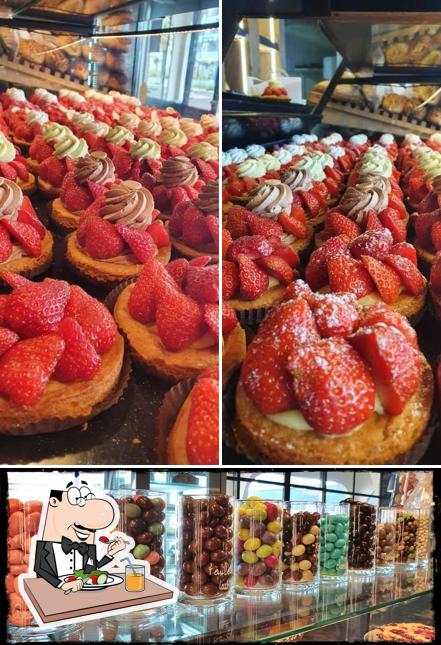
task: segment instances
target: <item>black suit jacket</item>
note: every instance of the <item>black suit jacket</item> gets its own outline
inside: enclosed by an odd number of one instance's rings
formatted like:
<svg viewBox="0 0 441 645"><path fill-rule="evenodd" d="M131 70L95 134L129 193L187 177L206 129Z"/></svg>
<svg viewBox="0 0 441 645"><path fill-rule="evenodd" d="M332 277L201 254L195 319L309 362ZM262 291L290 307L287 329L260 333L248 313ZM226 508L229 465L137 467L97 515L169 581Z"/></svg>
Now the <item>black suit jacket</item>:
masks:
<svg viewBox="0 0 441 645"><path fill-rule="evenodd" d="M53 586L58 587L62 581L58 576L54 550L54 543L49 541L37 541L34 566L34 570L38 577L43 578ZM89 551L83 557L83 568L86 574L94 570L97 570L111 562L112 558L105 556L97 562L96 545L89 545ZM89 558L92 559L93 564L85 564Z"/></svg>

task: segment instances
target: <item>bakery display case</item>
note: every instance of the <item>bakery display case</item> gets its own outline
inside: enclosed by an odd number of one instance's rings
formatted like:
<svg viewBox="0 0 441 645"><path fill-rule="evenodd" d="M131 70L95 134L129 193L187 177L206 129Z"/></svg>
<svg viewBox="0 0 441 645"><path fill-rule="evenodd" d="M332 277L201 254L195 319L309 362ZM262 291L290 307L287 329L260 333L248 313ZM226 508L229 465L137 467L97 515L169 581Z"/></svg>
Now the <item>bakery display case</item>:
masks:
<svg viewBox="0 0 441 645"><path fill-rule="evenodd" d="M267 642L285 639L323 640L343 642L361 641L367 632L392 624L404 630L403 622L423 625L427 635L433 634L433 607L432 554L410 567L396 560L389 566L367 572L367 561L353 562L358 545L349 529L361 513L365 518L388 500L387 483L392 471L363 471L363 479L357 471L228 472L220 471L206 472L144 471L81 471L93 491L106 490L117 500L121 513L121 527L134 537L136 556L152 563L152 573L180 587L181 593L177 604L164 608L123 614L85 622L78 620L75 625L42 629L35 627L16 589L15 578L26 565L27 545L37 530L41 507L47 495L43 471L33 473L9 472L8 554L9 570L6 582L10 605L8 642L145 642L220 642ZM375 542L381 545L386 520L399 530L397 516L404 508L385 505L374 530ZM239 477L242 500L228 493L227 480ZM256 485L264 479L273 485L272 496L268 485L262 488L265 498L249 494L260 490ZM311 491L315 481L321 502L302 501ZM291 491L280 480L279 474L296 482ZM61 487L66 479L66 471L54 474ZM340 488L340 503L335 504L334 488ZM27 518L19 531L21 513ZM414 476L415 472L401 471L397 474ZM253 476L255 487L251 489L247 483ZM276 492L278 486L283 491L282 498ZM175 501L174 494L180 485L180 491ZM342 564L336 569L331 561ZM400 533L397 537L398 547L402 538ZM417 513L411 505L409 513ZM414 488L421 491L421 482ZM202 530L205 537L197 538Z"/></svg>
<svg viewBox="0 0 441 645"><path fill-rule="evenodd" d="M232 464L245 458L249 464L278 464L355 463L429 463L439 444L437 368L439 311L433 284L437 247L431 238L438 203L432 183L440 167L427 168L428 158L438 159L440 138L437 123L439 84L438 49L439 15L434 6L424 11L395 12L392 4L356 12L344 3L290 6L278 1L270 9L246 2L224 10L223 219L224 230L223 297L246 334L246 349L236 346L235 361L227 348L231 328L224 326L225 358L229 378L224 387L224 461ZM357 288L352 280L378 268L378 261L394 270L383 269L389 286L396 281L396 292L379 299L406 317L414 329L428 381L421 392L425 411L418 436L391 453L382 441L373 443L374 453L365 455L372 435L363 431L380 423L374 403L364 418L360 406L350 424L358 431L346 435L343 425L335 427L338 408L348 423L353 411L348 397L346 407L334 393L321 359L325 357L331 374L336 377L344 356L333 364L330 348L346 334L331 325L324 330L318 321L320 349L287 332L284 323L295 311L306 300L316 323L323 309L338 307L348 313L349 306L335 301L348 291L365 310L382 308L374 287ZM375 253L363 245L368 238L384 236L393 243L386 254L401 254L404 243L409 253L404 262L415 281L412 296L396 278L397 261ZM347 341L372 368L372 354L365 352L362 327ZM382 422L390 414L397 422L401 413L383 399ZM345 388L343 373L335 383L335 394ZM298 344L303 351L284 353L284 346ZM413 188L418 173L424 186L418 194ZM349 249L350 260L335 260ZM330 414L318 402L328 401ZM397 354L393 364L399 364L403 355ZM347 248L342 236L352 240ZM351 279L345 271L354 268Z"/></svg>

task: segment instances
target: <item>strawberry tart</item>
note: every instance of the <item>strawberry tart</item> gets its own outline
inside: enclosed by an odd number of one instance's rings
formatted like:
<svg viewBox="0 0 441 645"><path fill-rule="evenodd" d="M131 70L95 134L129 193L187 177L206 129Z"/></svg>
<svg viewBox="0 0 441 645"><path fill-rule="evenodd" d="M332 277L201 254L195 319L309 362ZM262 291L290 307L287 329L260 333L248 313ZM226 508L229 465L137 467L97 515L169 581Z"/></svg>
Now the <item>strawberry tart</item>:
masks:
<svg viewBox="0 0 441 645"><path fill-rule="evenodd" d="M19 154L17 149L12 142L8 140L4 134L0 132L0 176L17 183L25 195L30 195L35 191L36 185L36 181L34 175L29 172L26 159Z"/></svg>
<svg viewBox="0 0 441 645"><path fill-rule="evenodd" d="M219 445L219 380L218 368L211 368L201 373L179 410L168 437L167 446L167 463L179 465L216 465L220 464Z"/></svg>
<svg viewBox="0 0 441 645"><path fill-rule="evenodd" d="M43 125L41 133L35 136L29 148L29 156L27 159L28 166L32 172L38 174L40 163L53 155L55 144L72 136L72 132L67 126L52 122Z"/></svg>
<svg viewBox="0 0 441 645"><path fill-rule="evenodd" d="M14 144L20 147L25 152L27 152L32 142L37 135L41 134L41 129L43 124L48 122L48 116L46 112L42 110L27 110L24 118L15 117L15 119L11 119L9 123L12 134Z"/></svg>
<svg viewBox="0 0 441 645"><path fill-rule="evenodd" d="M87 155L88 151L86 140L77 138L75 135L71 134L64 139L56 142L54 146L53 154L39 164L38 179L38 187L41 195L50 198L57 197L60 193L63 180L66 174L73 169L73 161Z"/></svg>
<svg viewBox="0 0 441 645"><path fill-rule="evenodd" d="M61 228L72 230L78 228L81 214L92 205L95 200L102 196L115 180L115 169L112 160L103 151L95 151L80 158L73 162L74 170L66 174L61 185L60 196L52 201L51 219Z"/></svg>
<svg viewBox="0 0 441 645"><path fill-rule="evenodd" d="M435 641L435 631L433 627L419 623L389 623L368 631L363 638L367 642L393 642L416 643L429 643Z"/></svg>
<svg viewBox="0 0 441 645"><path fill-rule="evenodd" d="M233 430L239 449L257 463L282 464L355 464L389 463L413 447L423 434L429 421L434 389L432 370L419 350L415 332L404 317L382 303L363 311L352 294L334 295L314 294L303 281L296 281L287 288L284 301L271 309L248 348L236 393L236 420Z"/></svg>
<svg viewBox="0 0 441 645"><path fill-rule="evenodd" d="M50 265L52 261L53 237L38 218L36 213L28 197L24 196L19 186L13 181L0 177L0 271L7 270L33 277L43 273Z"/></svg>
<svg viewBox="0 0 441 645"><path fill-rule="evenodd" d="M410 318L417 317L423 311L427 289L427 281L418 269L415 248L406 242L394 243L393 236L388 228L381 229L366 232L350 240L345 234L330 238L320 248L313 252L305 271L305 279L313 291L340 293L351 292L363 307L368 307L378 302L382 301L390 305L392 309Z"/></svg>
<svg viewBox="0 0 441 645"><path fill-rule="evenodd" d="M264 89L261 98L265 99L269 99L286 101L290 101L290 98L286 89L280 81L274 80L269 80L267 85Z"/></svg>
<svg viewBox="0 0 441 645"><path fill-rule="evenodd" d="M155 258L146 262L136 283L123 288L114 305L114 316L135 357L142 366L168 380L175 381L195 377L204 369L218 366L219 324L219 265L205 265L209 258L188 261L183 258L171 262L165 269Z"/></svg>
<svg viewBox="0 0 441 645"><path fill-rule="evenodd" d="M168 233L160 220L153 221L157 213L154 208L152 193L134 180L114 184L92 203L81 215L78 229L67 237L66 259L75 271L91 282L108 286L112 286L122 281L139 275L145 262L156 256L164 265L170 260L171 246Z"/></svg>
<svg viewBox="0 0 441 645"><path fill-rule="evenodd" d="M55 431L73 427L94 416L117 401L122 391L120 380L124 354L124 343L112 317L105 306L90 296L79 287L60 280L46 279L42 282L35 283L13 273L6 273L2 276L13 288L12 293L0 297L0 432L7 434L35 434Z"/></svg>
<svg viewBox="0 0 441 645"><path fill-rule="evenodd" d="M197 199L193 201L181 201L175 206L168 224L168 229L171 236L172 245L179 254L187 258L192 258L209 255L212 262L219 262L219 186L217 180L212 180L203 185Z"/></svg>

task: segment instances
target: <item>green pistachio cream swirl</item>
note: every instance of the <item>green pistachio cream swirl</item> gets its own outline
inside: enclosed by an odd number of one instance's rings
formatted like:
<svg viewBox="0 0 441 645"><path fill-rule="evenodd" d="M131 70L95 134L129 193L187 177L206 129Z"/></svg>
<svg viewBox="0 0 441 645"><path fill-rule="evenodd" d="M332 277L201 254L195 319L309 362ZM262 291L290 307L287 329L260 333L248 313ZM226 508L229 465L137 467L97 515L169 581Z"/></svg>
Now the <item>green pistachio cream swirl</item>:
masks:
<svg viewBox="0 0 441 645"><path fill-rule="evenodd" d="M85 156L88 152L88 146L85 140L77 138L75 135L71 134L69 137L56 143L54 149L54 156L60 159L68 157L72 159L77 159Z"/></svg>
<svg viewBox="0 0 441 645"><path fill-rule="evenodd" d="M132 143L130 149L130 155L138 160L149 159L159 159L161 155L161 149L159 144L151 139L147 138L140 138L139 140Z"/></svg>

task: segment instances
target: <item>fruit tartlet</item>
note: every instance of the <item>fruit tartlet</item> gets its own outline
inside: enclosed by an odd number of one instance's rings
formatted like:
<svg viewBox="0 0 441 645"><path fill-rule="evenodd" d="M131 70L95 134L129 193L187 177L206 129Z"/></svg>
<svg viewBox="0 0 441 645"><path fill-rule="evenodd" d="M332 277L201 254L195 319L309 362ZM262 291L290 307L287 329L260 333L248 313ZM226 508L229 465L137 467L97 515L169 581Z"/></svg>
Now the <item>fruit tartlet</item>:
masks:
<svg viewBox="0 0 441 645"><path fill-rule="evenodd" d="M229 381L230 377L243 361L246 351L246 337L245 332L239 323L235 311L228 302L222 302L222 386L225 387Z"/></svg>
<svg viewBox="0 0 441 645"><path fill-rule="evenodd" d="M25 195L30 195L35 191L36 185L36 181L34 175L29 172L26 159L18 152L18 148L15 147L12 142L8 140L4 134L0 132L0 177L3 177L18 184Z"/></svg>
<svg viewBox="0 0 441 645"><path fill-rule="evenodd" d="M233 430L240 450L257 463L288 464L355 464L390 463L413 447L423 434L429 421L434 389L432 370L423 355L419 352L416 334L405 318L382 303L363 311L352 294L334 295L317 295L301 280L287 287L286 300L274 307L261 324L247 351L236 393L237 418Z"/></svg>
<svg viewBox="0 0 441 645"><path fill-rule="evenodd" d="M402 172L402 184L410 207L419 213L432 211L439 208L439 199L441 176L441 151L433 149L421 141L418 145L405 140L399 152L398 164Z"/></svg>
<svg viewBox="0 0 441 645"><path fill-rule="evenodd" d="M92 205L95 200L102 196L115 180L115 168L112 161L104 152L94 151L78 159L73 162L74 169L66 174L61 185L60 196L53 200L51 207L51 216L53 220L60 228L73 230L78 228L81 214Z"/></svg>
<svg viewBox="0 0 441 645"><path fill-rule="evenodd" d="M168 380L176 382L183 379L195 377L204 369L218 366L219 324L219 265L201 265L200 258L189 261L182 258L172 262L164 268L157 260L151 259L146 262L136 283L123 288L115 303L114 310L115 319L138 362L145 368Z"/></svg>
<svg viewBox="0 0 441 645"><path fill-rule="evenodd" d="M17 118L10 122L10 128L12 131L13 140L14 144L20 146L24 151L28 151L29 148L35 137L41 133L42 125L48 121L48 116L46 112L42 110L29 110L24 119Z"/></svg>
<svg viewBox="0 0 441 645"><path fill-rule="evenodd" d="M175 420L166 437L166 463L180 465L216 465L220 464L219 445L219 371L217 367L205 370L201 373L196 382L175 415ZM174 402L173 391L171 391L164 402L163 407L171 408ZM172 390L181 386L177 385Z"/></svg>
<svg viewBox="0 0 441 645"><path fill-rule="evenodd" d="M53 238L51 234L44 226L37 216L28 197L24 196L19 186L13 181L0 177L0 271L6 270L24 274L31 277L41 274L49 267L52 261Z"/></svg>
<svg viewBox="0 0 441 645"><path fill-rule="evenodd" d="M79 287L63 281L46 278L43 282L35 283L15 274L9 273L3 276L13 288L12 294L1 296L0 319L0 432L8 434L37 434L70 428L86 421L117 401L123 387L120 380L124 354L124 342L117 330L114 320L104 305L90 296Z"/></svg>
<svg viewBox="0 0 441 645"><path fill-rule="evenodd" d="M179 254L188 258L192 258L209 255L212 262L219 262L219 185L215 179L202 186L199 196L195 201L183 201L177 204L169 221L168 228L171 238L172 245Z"/></svg>
<svg viewBox="0 0 441 645"><path fill-rule="evenodd" d="M280 100L290 101L290 98L286 89L280 81L274 80L269 80L267 85L264 89L261 98L267 99Z"/></svg>
<svg viewBox="0 0 441 645"><path fill-rule="evenodd" d="M160 170L162 165L161 154L161 147L156 141L146 138L142 138L132 143L128 151L118 146L108 146L112 149L111 157L114 164L117 176L121 179L132 179L136 181L141 181L141 177L146 173L155 177Z"/></svg>
<svg viewBox="0 0 441 645"><path fill-rule="evenodd" d="M54 149L57 142L60 142L72 136L72 132L67 126L52 122L42 125L42 132L35 137L29 148L29 156L27 159L28 165L31 171L38 174L40 163L53 155Z"/></svg>
<svg viewBox="0 0 441 645"><path fill-rule="evenodd" d="M285 236L281 224L265 218L260 218L252 213L245 220L243 212L237 218L240 227L244 222L247 232L251 228L252 234L247 233L239 237L239 227L233 228L231 215L237 212L232 210L228 215L227 229L223 231L222 250L223 254L222 269L222 282L223 300L228 302L239 315L244 323L253 324L259 320L265 310L270 307L282 297L286 286L297 276L297 268L301 262L293 244L285 243L284 238L289 242L290 236ZM235 239L233 239L230 229L234 231Z"/></svg>
<svg viewBox="0 0 441 645"><path fill-rule="evenodd" d="M53 154L39 164L38 181L38 186L39 190L42 195L50 198L57 197L60 193L63 180L66 174L73 169L73 161L87 155L88 151L88 147L86 141L72 134L65 139L60 141L55 144Z"/></svg>
<svg viewBox="0 0 441 645"><path fill-rule="evenodd" d="M144 262L156 256L164 265L170 260L171 246L168 233L161 221L153 221L158 214L154 207L152 194L138 182L126 181L113 185L94 201L90 207L82 213L78 229L67 237L66 259L74 270L89 281L106 286L112 286L124 280L137 277L141 272Z"/></svg>
<svg viewBox="0 0 441 645"><path fill-rule="evenodd" d="M166 159L163 163L159 172L154 176L147 173L143 176L141 182L151 190L154 197L156 207L160 210L162 220L171 218L175 206L183 201L196 200L198 196L203 183L200 179L197 169L187 157L180 155Z"/></svg>
<svg viewBox="0 0 441 645"><path fill-rule="evenodd" d="M426 280L418 269L415 247L405 242L395 244L390 229L383 228L372 231L368 231L352 239L345 235L341 235L328 239L323 246L313 252L305 271L305 278L313 291L340 293L348 292L353 294L364 308L376 303L382 301L390 305L392 309L410 318L417 316L423 312L427 288Z"/></svg>

